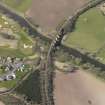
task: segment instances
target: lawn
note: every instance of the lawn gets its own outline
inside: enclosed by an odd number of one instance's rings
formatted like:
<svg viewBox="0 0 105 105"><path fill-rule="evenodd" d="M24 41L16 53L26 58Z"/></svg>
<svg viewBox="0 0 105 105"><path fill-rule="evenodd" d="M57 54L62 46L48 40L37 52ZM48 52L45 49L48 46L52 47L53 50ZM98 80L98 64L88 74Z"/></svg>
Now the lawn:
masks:
<svg viewBox="0 0 105 105"><path fill-rule="evenodd" d="M97 51L100 47L104 45L105 41L105 17L98 8L93 8L91 9L80 16L77 21L75 26L75 30L70 34L69 33L68 37L64 43L65 44L68 46L76 48L80 48L81 50L81 48L87 51L88 52L93 52L93 53Z"/></svg>
<svg viewBox="0 0 105 105"><path fill-rule="evenodd" d="M31 4L32 2L32 0L2 0L4 3L11 7L20 12L25 12Z"/></svg>

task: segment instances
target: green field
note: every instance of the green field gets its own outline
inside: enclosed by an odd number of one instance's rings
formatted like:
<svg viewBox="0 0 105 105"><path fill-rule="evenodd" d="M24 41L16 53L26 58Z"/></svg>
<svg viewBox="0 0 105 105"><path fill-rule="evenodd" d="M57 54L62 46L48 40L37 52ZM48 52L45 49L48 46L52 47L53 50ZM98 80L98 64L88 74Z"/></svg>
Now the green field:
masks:
<svg viewBox="0 0 105 105"><path fill-rule="evenodd" d="M4 56L17 57L21 58L25 57L25 54L20 51L21 50L9 48L4 47L0 47L0 56Z"/></svg>
<svg viewBox="0 0 105 105"><path fill-rule="evenodd" d="M2 0L4 3L18 11L23 12L24 12L28 9L32 2L32 0Z"/></svg>
<svg viewBox="0 0 105 105"><path fill-rule="evenodd" d="M105 60L105 47L101 49L100 49L103 45L104 47L105 41L105 17L100 10L101 9L95 8L93 8L91 9L80 16L77 21L75 27L74 31L72 33L68 34L68 36L64 43L64 44L73 48L80 49L78 50L92 53L96 53L98 51L97 56L103 59L104 62ZM103 51L99 51L100 50L101 50Z"/></svg>
<svg viewBox="0 0 105 105"><path fill-rule="evenodd" d="M10 56L23 57L32 56L33 54L35 55L33 52L33 46L35 43L35 39L33 42L33 40L29 35L27 31L28 30L22 27L17 23L5 16L6 15L0 14L0 27L1 25L0 30L0 37L1 37L3 36L1 32L3 30L7 31L4 33L8 34L8 30L11 30L12 31L11 35L15 37L16 37L17 43L16 41L17 46L15 48L11 48L11 46L9 44L9 41L8 44L5 44L5 40L4 39L4 43L3 41L4 45L1 46L0 44L0 55L5 56ZM25 47L24 49L24 45L30 46L26 48ZM10 39L7 40L10 41L10 44L11 42L13 40L8 40ZM12 44L13 46L14 44L14 43ZM8 24L5 24L6 23Z"/></svg>
<svg viewBox="0 0 105 105"><path fill-rule="evenodd" d="M90 52L96 52L105 42L105 16L103 16L100 10L95 8L94 8L90 10L81 15L77 21L76 24L74 32L71 33L68 37L65 43L66 45L76 47L85 49Z"/></svg>

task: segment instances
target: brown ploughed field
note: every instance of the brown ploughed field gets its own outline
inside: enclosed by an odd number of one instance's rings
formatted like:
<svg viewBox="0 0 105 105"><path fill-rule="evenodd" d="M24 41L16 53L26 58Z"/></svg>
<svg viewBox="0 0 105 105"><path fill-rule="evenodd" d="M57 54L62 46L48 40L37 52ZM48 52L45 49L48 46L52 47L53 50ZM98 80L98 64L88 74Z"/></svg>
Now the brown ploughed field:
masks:
<svg viewBox="0 0 105 105"><path fill-rule="evenodd" d="M51 31L56 28L56 27L58 24L59 23L65 18L66 18L71 15L72 15L72 14L76 9L77 11L77 8L81 7L84 3L88 1L89 0L33 0L33 2L31 6L27 12L26 13L27 16L32 18L33 22L35 22L35 23L40 25L44 31Z"/></svg>
<svg viewBox="0 0 105 105"><path fill-rule="evenodd" d="M54 97L55 95L55 105L105 105L105 83L97 79L93 76L81 70L78 70L78 71L74 73L67 74L61 73L63 72L56 71L55 86Z"/></svg>

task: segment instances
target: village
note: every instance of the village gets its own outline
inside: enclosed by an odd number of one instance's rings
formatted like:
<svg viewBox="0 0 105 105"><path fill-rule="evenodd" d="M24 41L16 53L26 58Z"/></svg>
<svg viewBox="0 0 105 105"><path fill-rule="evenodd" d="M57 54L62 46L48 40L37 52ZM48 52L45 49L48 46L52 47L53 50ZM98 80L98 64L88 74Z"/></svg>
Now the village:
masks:
<svg viewBox="0 0 105 105"><path fill-rule="evenodd" d="M1 74L0 77L0 81L4 81L16 79L16 71L24 72L22 71L24 71L24 67L25 67L23 59L19 58L14 57L16 58L8 57L0 57L0 70L4 71L3 72L2 76Z"/></svg>

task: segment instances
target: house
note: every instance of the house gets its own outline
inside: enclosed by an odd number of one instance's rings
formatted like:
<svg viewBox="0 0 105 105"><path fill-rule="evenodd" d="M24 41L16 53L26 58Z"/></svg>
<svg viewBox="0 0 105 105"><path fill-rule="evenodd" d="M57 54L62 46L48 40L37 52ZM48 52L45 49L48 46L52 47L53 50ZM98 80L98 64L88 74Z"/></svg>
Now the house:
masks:
<svg viewBox="0 0 105 105"><path fill-rule="evenodd" d="M5 80L11 80L16 79L16 75L13 73L6 75Z"/></svg>
<svg viewBox="0 0 105 105"><path fill-rule="evenodd" d="M32 48L32 44L31 46L29 45L24 44L24 48Z"/></svg>

